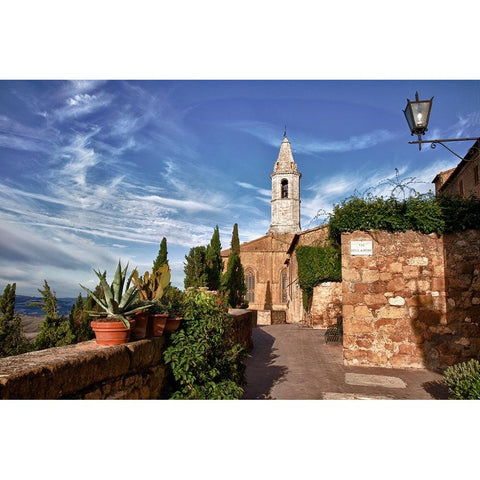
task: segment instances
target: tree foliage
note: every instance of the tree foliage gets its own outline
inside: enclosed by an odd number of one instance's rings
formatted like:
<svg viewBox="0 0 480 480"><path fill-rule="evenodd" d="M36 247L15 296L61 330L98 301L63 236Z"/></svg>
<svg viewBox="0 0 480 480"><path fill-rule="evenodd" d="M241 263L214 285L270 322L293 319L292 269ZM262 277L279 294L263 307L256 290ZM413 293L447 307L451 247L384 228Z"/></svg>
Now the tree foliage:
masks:
<svg viewBox="0 0 480 480"><path fill-rule="evenodd" d="M88 296L84 302L82 295L79 294L75 303L70 311L69 318L70 325L72 326L75 337L75 342L81 342L93 339L96 336L90 326L91 318L90 314L93 310L98 312L99 308L93 298ZM99 285L95 290L95 294L100 295L101 290Z"/></svg>
<svg viewBox="0 0 480 480"><path fill-rule="evenodd" d="M206 247L202 246L199 246L190 248L189 254L185 256L186 262L184 265L184 271L185 275L184 284L184 288L195 287L193 288L207 286L208 278L206 263Z"/></svg>
<svg viewBox="0 0 480 480"><path fill-rule="evenodd" d="M31 345L25 335L22 323L21 318L15 310L16 288L16 283L11 284L7 284L2 295L0 297L0 357L4 357L22 354L32 349Z"/></svg>
<svg viewBox="0 0 480 480"><path fill-rule="evenodd" d="M238 225L239 224L235 223L233 228L231 244L231 251L237 255L240 255L240 244L238 230Z"/></svg>
<svg viewBox="0 0 480 480"><path fill-rule="evenodd" d="M238 234L238 225L235 223L232 234L231 247L231 252L228 259L226 273L222 276L221 285L221 291L227 295L229 305L233 308L244 306L245 302L245 296L247 292L245 281L244 271L239 254L240 252L240 246Z"/></svg>
<svg viewBox="0 0 480 480"><path fill-rule="evenodd" d="M168 265L168 261L167 254L168 256L167 245L167 240L164 236L162 239L157 257L154 262L153 266L153 270L157 270L159 268L163 265Z"/></svg>
<svg viewBox="0 0 480 480"><path fill-rule="evenodd" d="M199 290L190 290L186 292L184 318L179 329L171 334L164 352L164 362L170 369L172 380L172 390L169 395L171 399L237 399L242 397L245 371L244 361L246 354L242 346L234 341L234 329L233 318L229 315L225 300L221 295L209 293Z"/></svg>
<svg viewBox="0 0 480 480"><path fill-rule="evenodd" d="M44 290L38 289L43 299L41 302L33 302L29 305L36 306L40 306L46 314L41 326L41 331L35 339L34 344L35 349L38 350L54 347L67 345L75 343L76 340L73 326L68 318L58 315L57 300L55 292L52 292L46 280L44 280Z"/></svg>
<svg viewBox="0 0 480 480"><path fill-rule="evenodd" d="M218 224L214 230L211 240L206 250L207 283L209 290L219 290L221 283L221 278L223 270L223 261L221 257L221 244Z"/></svg>

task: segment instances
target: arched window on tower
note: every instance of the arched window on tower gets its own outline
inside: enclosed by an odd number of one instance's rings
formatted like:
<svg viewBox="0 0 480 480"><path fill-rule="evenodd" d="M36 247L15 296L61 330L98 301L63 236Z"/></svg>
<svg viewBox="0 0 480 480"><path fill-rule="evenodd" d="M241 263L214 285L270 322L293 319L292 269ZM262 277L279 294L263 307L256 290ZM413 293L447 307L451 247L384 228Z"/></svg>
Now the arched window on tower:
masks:
<svg viewBox="0 0 480 480"><path fill-rule="evenodd" d="M288 180L284 179L281 182L281 198L288 198Z"/></svg>
<svg viewBox="0 0 480 480"><path fill-rule="evenodd" d="M252 269L248 268L245 272L245 282L247 290L246 299L249 303L254 303L255 301L255 275Z"/></svg>

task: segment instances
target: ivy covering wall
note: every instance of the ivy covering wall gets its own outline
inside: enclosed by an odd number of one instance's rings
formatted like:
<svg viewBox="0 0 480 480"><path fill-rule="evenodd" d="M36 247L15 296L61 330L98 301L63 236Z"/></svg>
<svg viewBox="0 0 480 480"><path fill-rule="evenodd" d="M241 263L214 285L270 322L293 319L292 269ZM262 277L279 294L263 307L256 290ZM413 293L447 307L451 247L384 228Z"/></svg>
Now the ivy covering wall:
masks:
<svg viewBox="0 0 480 480"><path fill-rule="evenodd" d="M323 282L330 281L341 281L341 254L339 245L333 245L324 247L304 246L300 246L295 249L298 265L298 272L299 284L302 290L303 298L303 305L305 310L309 311L314 287Z"/></svg>

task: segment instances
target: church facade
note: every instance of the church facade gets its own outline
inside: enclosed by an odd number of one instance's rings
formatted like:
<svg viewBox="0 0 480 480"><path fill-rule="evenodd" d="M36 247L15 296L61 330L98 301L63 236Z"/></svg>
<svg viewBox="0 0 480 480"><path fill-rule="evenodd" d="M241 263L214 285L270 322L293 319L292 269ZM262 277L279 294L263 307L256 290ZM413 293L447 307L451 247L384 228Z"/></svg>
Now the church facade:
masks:
<svg viewBox="0 0 480 480"><path fill-rule="evenodd" d="M305 320L302 301L302 293L298 283L298 267L295 254L295 248L300 245L322 246L326 243L328 234L326 225L302 231L300 220L300 184L301 174L294 159L288 138L285 134L271 176L272 187L271 210L271 223L267 235L240 245L240 258L244 268L249 308L257 311L257 320L259 324L283 323L297 323ZM225 266L230 252L230 248L221 252ZM322 321L316 323L322 326L335 322ZM330 292L326 296L330 300Z"/></svg>

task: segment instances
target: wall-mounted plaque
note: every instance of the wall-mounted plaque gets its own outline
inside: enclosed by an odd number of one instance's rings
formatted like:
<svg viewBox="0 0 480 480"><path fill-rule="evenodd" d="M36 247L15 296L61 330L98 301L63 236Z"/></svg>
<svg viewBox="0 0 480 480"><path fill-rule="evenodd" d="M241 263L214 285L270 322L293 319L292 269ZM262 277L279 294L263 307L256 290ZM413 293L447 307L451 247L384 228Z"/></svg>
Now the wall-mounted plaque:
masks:
<svg viewBox="0 0 480 480"><path fill-rule="evenodd" d="M364 240L360 241L351 241L351 255L354 256L369 256L373 255L373 242L370 240Z"/></svg>

